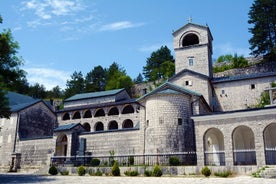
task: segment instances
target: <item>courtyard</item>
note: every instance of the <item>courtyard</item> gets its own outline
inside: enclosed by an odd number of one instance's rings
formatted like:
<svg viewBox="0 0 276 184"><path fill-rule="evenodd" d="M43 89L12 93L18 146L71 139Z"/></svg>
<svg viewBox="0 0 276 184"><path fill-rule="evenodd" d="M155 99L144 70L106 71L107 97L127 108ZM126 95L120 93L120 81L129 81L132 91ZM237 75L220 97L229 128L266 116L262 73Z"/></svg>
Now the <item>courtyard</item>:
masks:
<svg viewBox="0 0 276 184"><path fill-rule="evenodd" d="M110 184L110 183L117 184L154 184L158 183L163 184L212 184L216 183L225 184L248 184L246 183L255 184L274 184L276 181L276 179L272 179L256 178L249 176L239 176L227 178L209 177L211 178L199 177L171 177L167 176L161 177L107 177L101 176L103 177L91 176L45 176L26 174L0 174L0 183L6 183L4 184L15 183L44 183L51 184L49 183L61 184L68 183L72 184L83 183L87 183Z"/></svg>

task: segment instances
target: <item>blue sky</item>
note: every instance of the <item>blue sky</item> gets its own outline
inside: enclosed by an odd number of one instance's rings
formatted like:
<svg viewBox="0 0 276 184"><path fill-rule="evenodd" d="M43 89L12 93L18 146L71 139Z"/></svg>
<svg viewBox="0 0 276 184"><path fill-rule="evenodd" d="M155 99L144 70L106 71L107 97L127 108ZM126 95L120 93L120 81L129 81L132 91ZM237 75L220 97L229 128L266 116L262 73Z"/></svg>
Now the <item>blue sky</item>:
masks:
<svg viewBox="0 0 276 184"><path fill-rule="evenodd" d="M18 55L25 59L23 68L27 73L27 80L32 84L37 82L44 85L48 90L58 85L62 88L66 88L66 82L75 71L81 71L84 76L96 66L109 67L114 61L120 64L133 79L142 71L150 54L164 45L168 46L174 56L172 32L185 25L190 16L194 24L208 25L213 35L213 58L226 54L235 54L249 56L250 50L248 40L253 36L247 31L250 26L247 22L249 10L254 0L0 0L0 12L4 22L0 26L0 31L6 28L11 29L14 39L19 42L20 47Z"/></svg>

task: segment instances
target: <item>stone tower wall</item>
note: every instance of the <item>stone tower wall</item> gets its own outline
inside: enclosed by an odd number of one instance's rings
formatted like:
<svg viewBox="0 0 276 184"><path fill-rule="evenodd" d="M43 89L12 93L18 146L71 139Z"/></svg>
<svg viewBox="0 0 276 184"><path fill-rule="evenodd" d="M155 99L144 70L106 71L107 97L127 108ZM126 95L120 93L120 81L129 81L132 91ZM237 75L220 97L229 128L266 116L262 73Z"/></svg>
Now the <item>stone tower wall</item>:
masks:
<svg viewBox="0 0 276 184"><path fill-rule="evenodd" d="M146 134L145 132L146 145L145 147L146 153L160 153L177 152L184 151L187 146L189 145L185 145L185 137L184 132L187 127L190 115L190 102L189 97L184 95L165 94L163 95L155 95L146 100Z"/></svg>

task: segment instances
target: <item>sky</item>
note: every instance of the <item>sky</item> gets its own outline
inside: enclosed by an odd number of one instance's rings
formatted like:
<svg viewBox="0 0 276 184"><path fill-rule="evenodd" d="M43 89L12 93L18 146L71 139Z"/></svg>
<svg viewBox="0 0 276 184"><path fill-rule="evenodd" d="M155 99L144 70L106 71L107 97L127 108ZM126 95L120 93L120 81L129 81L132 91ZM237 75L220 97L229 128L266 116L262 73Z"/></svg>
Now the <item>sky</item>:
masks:
<svg viewBox="0 0 276 184"><path fill-rule="evenodd" d="M136 78L139 73L143 73L143 66L146 66L146 61L154 51L158 50L162 46L167 46L174 56L172 32L188 23L188 19L192 17L192 23L209 26L213 37L213 59L226 54L236 54L248 57L250 52L248 40L253 36L247 29L253 26L248 24L248 13L254 0L0 0L0 14L4 20L0 27L0 33L5 29L11 29L14 40L20 45L17 55L23 58L24 64L21 68L27 72L27 80L32 85L36 83L43 84L49 90L58 85L64 90L66 86L66 81L70 79L74 71L81 72L84 76L95 67L100 65L104 68L108 68L113 62L117 62L131 78Z"/></svg>

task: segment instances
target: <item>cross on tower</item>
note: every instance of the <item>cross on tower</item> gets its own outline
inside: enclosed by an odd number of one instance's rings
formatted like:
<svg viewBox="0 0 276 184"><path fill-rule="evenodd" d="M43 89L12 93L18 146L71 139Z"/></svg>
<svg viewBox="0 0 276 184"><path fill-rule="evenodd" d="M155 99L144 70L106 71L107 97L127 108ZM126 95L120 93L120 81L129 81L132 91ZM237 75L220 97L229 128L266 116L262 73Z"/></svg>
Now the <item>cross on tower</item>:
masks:
<svg viewBox="0 0 276 184"><path fill-rule="evenodd" d="M189 17L188 18L187 20L189 24L190 23L192 22L192 17L191 16Z"/></svg>

